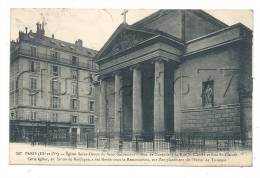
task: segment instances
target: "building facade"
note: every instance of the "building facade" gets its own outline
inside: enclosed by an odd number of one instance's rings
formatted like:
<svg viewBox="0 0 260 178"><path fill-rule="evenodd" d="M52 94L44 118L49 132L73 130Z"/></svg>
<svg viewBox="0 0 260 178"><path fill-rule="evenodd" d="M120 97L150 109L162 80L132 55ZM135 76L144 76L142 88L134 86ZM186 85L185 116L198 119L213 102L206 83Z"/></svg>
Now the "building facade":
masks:
<svg viewBox="0 0 260 178"><path fill-rule="evenodd" d="M244 144L251 145L252 135L251 115L252 91L252 31L240 23L229 26L201 10L160 10L132 25L122 23L111 36L96 56L96 61L99 66L100 88L100 94L99 98L100 106L98 125L98 129L104 140L109 136L115 138L133 140L153 141L170 139L179 135L196 136L203 139L203 143L213 141L220 138L238 140Z"/></svg>
<svg viewBox="0 0 260 178"><path fill-rule="evenodd" d="M10 140L16 142L25 141L51 143L68 143L77 144L75 143L90 144L87 142L93 140L96 118L95 88L93 84L97 70L97 67L92 58L96 55L96 51L88 48L83 47L83 42L79 39L74 44L55 39L53 35L50 37L45 36L44 24L37 23L37 29L35 33L31 30L28 32L26 27L25 32L20 31L18 40L11 43L10 80Z"/></svg>

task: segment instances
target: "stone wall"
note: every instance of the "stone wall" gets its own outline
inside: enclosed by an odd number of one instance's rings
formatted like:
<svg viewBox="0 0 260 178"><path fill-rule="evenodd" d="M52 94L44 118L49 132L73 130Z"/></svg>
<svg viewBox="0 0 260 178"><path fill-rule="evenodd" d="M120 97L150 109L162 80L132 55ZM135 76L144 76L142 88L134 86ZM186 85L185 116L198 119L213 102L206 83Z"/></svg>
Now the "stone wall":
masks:
<svg viewBox="0 0 260 178"><path fill-rule="evenodd" d="M185 110L181 111L182 116L181 125L181 132L185 132L188 133L193 132L202 134L204 133L218 135L232 135L239 134L240 132L240 109L239 105L233 105L229 106L222 106L205 109L195 109Z"/></svg>
<svg viewBox="0 0 260 178"><path fill-rule="evenodd" d="M235 134L240 133L240 113L239 92L240 66L239 45L232 45L206 52L204 54L196 55L185 59L181 65L176 69L174 74L175 80L174 93L175 91L174 100L174 108L175 119L174 126L176 132L199 132L202 134L212 133L219 134ZM213 106L203 106L202 98L203 82L207 81L213 81L214 85L213 89L214 93Z"/></svg>

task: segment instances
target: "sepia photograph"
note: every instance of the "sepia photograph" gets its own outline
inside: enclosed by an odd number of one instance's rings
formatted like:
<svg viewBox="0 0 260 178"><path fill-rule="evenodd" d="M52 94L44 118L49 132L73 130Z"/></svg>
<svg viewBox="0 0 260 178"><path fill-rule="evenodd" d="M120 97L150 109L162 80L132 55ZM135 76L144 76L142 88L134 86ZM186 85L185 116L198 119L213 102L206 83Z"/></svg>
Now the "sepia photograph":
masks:
<svg viewBox="0 0 260 178"><path fill-rule="evenodd" d="M156 165L181 166L252 166L252 95L253 87L252 66L253 10L212 10L190 9L105 9L11 8L10 13L10 30L9 121L9 164L40 165Z"/></svg>

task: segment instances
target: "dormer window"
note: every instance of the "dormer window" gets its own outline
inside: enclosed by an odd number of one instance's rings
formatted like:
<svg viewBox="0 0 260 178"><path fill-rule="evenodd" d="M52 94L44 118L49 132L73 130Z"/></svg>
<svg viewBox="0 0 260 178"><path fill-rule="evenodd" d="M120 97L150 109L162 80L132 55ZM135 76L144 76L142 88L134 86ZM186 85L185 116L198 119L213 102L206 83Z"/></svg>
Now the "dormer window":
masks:
<svg viewBox="0 0 260 178"><path fill-rule="evenodd" d="M55 41L53 40L51 40L51 43L56 45Z"/></svg>
<svg viewBox="0 0 260 178"><path fill-rule="evenodd" d="M53 59L58 59L60 57L60 53L56 51L51 51L50 54Z"/></svg>

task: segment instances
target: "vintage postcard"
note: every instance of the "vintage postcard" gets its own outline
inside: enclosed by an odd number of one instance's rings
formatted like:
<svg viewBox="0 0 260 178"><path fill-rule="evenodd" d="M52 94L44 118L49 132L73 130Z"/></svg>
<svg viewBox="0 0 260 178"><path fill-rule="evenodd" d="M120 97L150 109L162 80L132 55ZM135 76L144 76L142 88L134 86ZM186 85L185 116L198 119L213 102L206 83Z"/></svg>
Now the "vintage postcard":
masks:
<svg viewBox="0 0 260 178"><path fill-rule="evenodd" d="M253 12L249 10L201 10L155 9L148 10L130 9L11 9L10 74L10 132L9 157L10 164L65 165L156 165L179 166L252 166L252 90L253 86L252 71Z"/></svg>

